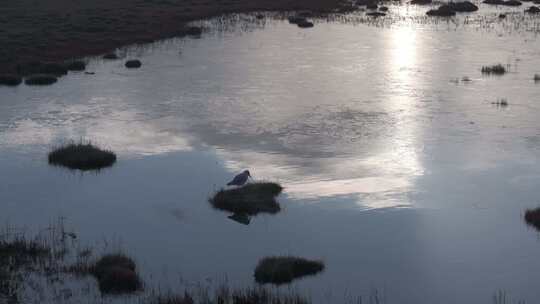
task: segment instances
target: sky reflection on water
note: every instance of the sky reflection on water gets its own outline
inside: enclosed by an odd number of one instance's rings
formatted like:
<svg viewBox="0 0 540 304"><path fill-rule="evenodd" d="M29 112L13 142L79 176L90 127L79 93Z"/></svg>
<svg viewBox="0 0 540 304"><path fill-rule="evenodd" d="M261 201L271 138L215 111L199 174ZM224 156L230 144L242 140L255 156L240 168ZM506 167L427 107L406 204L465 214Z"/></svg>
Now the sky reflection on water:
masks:
<svg viewBox="0 0 540 304"><path fill-rule="evenodd" d="M365 294L373 288L385 289L390 299L400 299L400 303L488 302L498 288L506 289L524 299L536 299L540 266L536 261L540 247L537 236L522 223L521 212L538 204L537 192L540 170L536 165L540 150L538 87L531 79L540 63L538 40L532 35L504 37L465 29L442 31L410 26L383 28L337 23L318 23L314 29L305 31L274 20L264 30L242 33L212 33L199 40L174 40L127 52L140 54L144 65L140 70L125 70L120 62L91 61L88 68L96 75L72 74L50 88L0 88L0 164L4 173L0 177L2 217L21 225L44 225L57 215L65 215L85 240L117 239L142 262L147 272L162 274L163 268L178 269L187 280L195 282L227 275L234 284L252 283L252 270L259 258L274 254L296 254L325 260L328 269L322 274L293 284L294 288L311 292L322 299L343 297L347 293ZM211 209L206 199L235 173L248 167L255 178L277 181L286 187L280 200L284 211L274 216L258 216L246 227ZM120 154L117 165L98 174L80 175L46 165L46 154L53 145L81 138L93 141ZM511 73L501 77L483 77L479 70L482 64L511 63ZM510 105L503 109L490 104L499 98L508 98ZM472 82L458 81L467 75Z"/></svg>

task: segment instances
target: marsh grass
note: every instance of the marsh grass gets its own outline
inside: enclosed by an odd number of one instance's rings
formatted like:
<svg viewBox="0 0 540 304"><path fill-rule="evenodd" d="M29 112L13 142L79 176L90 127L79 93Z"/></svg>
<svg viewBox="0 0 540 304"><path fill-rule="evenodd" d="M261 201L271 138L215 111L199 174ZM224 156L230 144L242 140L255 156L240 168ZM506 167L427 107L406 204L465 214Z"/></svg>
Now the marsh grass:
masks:
<svg viewBox="0 0 540 304"><path fill-rule="evenodd" d="M255 270L254 275L256 282L261 284L270 283L276 284L278 285L292 282L295 279L305 276L314 275L324 270L324 263L321 261L309 260L304 258L289 256L282 256L278 257L268 257L260 260Z"/></svg>
<svg viewBox="0 0 540 304"><path fill-rule="evenodd" d="M191 292L186 291L182 294L176 294L172 293L159 295L148 301L148 304L207 304L211 303L222 304L306 304L311 303L307 299L295 293L279 293L276 291L261 287L239 288L232 289L227 285L223 285L218 288L210 291L206 289L198 292Z"/></svg>
<svg viewBox="0 0 540 304"><path fill-rule="evenodd" d="M50 152L48 156L48 161L50 165L58 166L62 166L73 170L77 169L82 171L97 170L112 166L116 161L116 154L108 150L103 150L93 145L92 143L80 141L79 143L72 142L59 147Z"/></svg>
<svg viewBox="0 0 540 304"><path fill-rule="evenodd" d="M22 83L22 79L20 76L8 74L4 74L6 75L0 75L0 85L12 86L16 86Z"/></svg>
<svg viewBox="0 0 540 304"><path fill-rule="evenodd" d="M77 237L72 233L66 232L64 227L63 218L56 223L52 224L48 228L43 230L34 237L29 238L24 231L16 230L9 226L0 231L0 303L2 298L7 299L11 303L20 303L20 293L24 288L24 282L30 275L35 273L44 275L50 278L54 278L54 274L59 270L59 265L64 258L69 246L69 241Z"/></svg>
<svg viewBox="0 0 540 304"><path fill-rule="evenodd" d="M57 78L55 75L49 74L35 74L28 76L25 80L25 84L28 85L49 85L53 84L57 82Z"/></svg>
<svg viewBox="0 0 540 304"><path fill-rule="evenodd" d="M256 182L238 188L230 189L220 189L209 201L214 208L238 214L255 215L259 213L267 213L274 214L280 211L281 207L275 198L282 192L283 188L278 183L264 182Z"/></svg>
<svg viewBox="0 0 540 304"><path fill-rule="evenodd" d="M497 64L497 65L488 66L484 66L481 68L481 72L484 74L491 75L504 75L507 71L505 67L501 64Z"/></svg>
<svg viewBox="0 0 540 304"><path fill-rule="evenodd" d="M529 209L525 211L524 218L525 222L529 225L535 228L540 231L540 207L539 207L535 209Z"/></svg>

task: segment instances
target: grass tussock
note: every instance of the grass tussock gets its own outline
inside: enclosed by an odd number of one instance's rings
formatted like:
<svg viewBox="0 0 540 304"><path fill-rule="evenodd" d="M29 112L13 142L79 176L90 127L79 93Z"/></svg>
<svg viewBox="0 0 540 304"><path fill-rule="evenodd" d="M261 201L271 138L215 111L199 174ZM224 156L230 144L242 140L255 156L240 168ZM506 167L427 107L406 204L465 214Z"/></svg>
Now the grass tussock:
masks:
<svg viewBox="0 0 540 304"><path fill-rule="evenodd" d="M55 75L47 74L36 74L28 76L25 80L25 84L28 85L49 85L53 84L57 82L57 78Z"/></svg>
<svg viewBox="0 0 540 304"><path fill-rule="evenodd" d="M6 74L4 75L0 75L0 85L11 86L17 86L22 83L22 79L20 76L14 75Z"/></svg>
<svg viewBox="0 0 540 304"><path fill-rule="evenodd" d="M540 82L540 74L535 74L533 78L534 81L536 82Z"/></svg>
<svg viewBox="0 0 540 304"><path fill-rule="evenodd" d="M131 293L142 289L142 282L137 272L136 265L134 261L129 257L120 253L113 254L108 254L103 256L94 262L87 260L70 266L65 268L65 272L81 276L92 275L97 279L100 291L105 294L116 294Z"/></svg>
<svg viewBox="0 0 540 304"><path fill-rule="evenodd" d="M524 219L527 224L537 229L538 230L540 230L540 206L539 208L526 210L525 214L524 215Z"/></svg>
<svg viewBox="0 0 540 304"><path fill-rule="evenodd" d="M290 283L295 279L305 276L314 275L324 270L324 265L322 261L318 261L310 260L298 257L286 256L282 257L268 257L260 260L255 270L254 276L257 283L263 284L267 283L280 284Z"/></svg>
<svg viewBox="0 0 540 304"><path fill-rule="evenodd" d="M484 66L481 68L481 72L484 74L491 75L503 75L507 72L506 68L502 65L501 64L497 64L497 65L488 66Z"/></svg>
<svg viewBox="0 0 540 304"><path fill-rule="evenodd" d="M280 211L280 206L275 198L282 192L283 188L278 183L262 182L248 184L242 187L231 189L221 189L211 198L209 200L213 207L217 209L231 212L237 214L255 215L259 213L267 213L274 214Z"/></svg>
<svg viewBox="0 0 540 304"><path fill-rule="evenodd" d="M127 62L126 60L125 67L128 68L139 68L143 65L142 64L140 60L128 60Z"/></svg>
<svg viewBox="0 0 540 304"><path fill-rule="evenodd" d="M90 143L79 142L81 143L69 143L53 150L48 156L48 162L52 165L66 167L70 169L76 169L84 171L93 170L97 170L112 166L116 161L116 155L111 151L101 149Z"/></svg>

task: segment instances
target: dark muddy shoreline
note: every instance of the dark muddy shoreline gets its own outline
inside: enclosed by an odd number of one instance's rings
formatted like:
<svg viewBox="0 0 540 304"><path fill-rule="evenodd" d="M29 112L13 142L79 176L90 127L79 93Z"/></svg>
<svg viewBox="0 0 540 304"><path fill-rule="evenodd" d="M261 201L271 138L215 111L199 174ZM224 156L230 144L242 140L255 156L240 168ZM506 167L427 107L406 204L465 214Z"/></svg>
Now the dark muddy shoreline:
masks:
<svg viewBox="0 0 540 304"><path fill-rule="evenodd" d="M0 73L17 73L17 65L39 61L44 62L58 62L88 56L101 55L127 45L152 42L157 40L190 34L185 25L189 22L231 13L242 13L262 11L312 10L318 12L330 12L344 6L342 0L192 0L130 0L108 1L103 0L91 1L52 0L44 1L22 0L18 1L6 1L0 5Z"/></svg>

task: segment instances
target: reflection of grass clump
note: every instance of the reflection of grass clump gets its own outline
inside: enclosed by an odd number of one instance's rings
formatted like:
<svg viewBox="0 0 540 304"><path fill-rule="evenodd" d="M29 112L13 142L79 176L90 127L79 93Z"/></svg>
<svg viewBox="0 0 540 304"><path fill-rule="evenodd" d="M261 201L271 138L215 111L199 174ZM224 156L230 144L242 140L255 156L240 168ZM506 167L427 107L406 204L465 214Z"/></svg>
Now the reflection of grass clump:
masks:
<svg viewBox="0 0 540 304"><path fill-rule="evenodd" d="M255 270L255 274L254 274L256 282L263 284L268 283L281 284L288 283L297 278L310 275L314 275L324 270L324 265L322 261L314 261L298 257L286 256L284 257L268 257L261 260L258 264Z"/></svg>
<svg viewBox="0 0 540 304"><path fill-rule="evenodd" d="M28 76L25 80L25 84L28 85L49 85L53 84L57 82L57 80L56 76L48 74L36 74Z"/></svg>
<svg viewBox="0 0 540 304"><path fill-rule="evenodd" d="M492 75L490 74L498 75L502 75L506 73L506 69L503 65L499 64L495 65L489 66L483 66L481 70L482 73L485 74Z"/></svg>
<svg viewBox="0 0 540 304"><path fill-rule="evenodd" d="M524 217L526 223L529 225L534 227L538 230L540 230L540 206L539 208L526 210Z"/></svg>
<svg viewBox="0 0 540 304"><path fill-rule="evenodd" d="M533 78L535 82L540 82L540 74L535 74Z"/></svg>
<svg viewBox="0 0 540 304"><path fill-rule="evenodd" d="M116 156L113 152L99 149L90 143L84 143L73 143L67 144L56 149L49 153L48 158L49 164L59 166L63 166L72 169L77 169L85 171L88 170L96 170L111 166L116 162Z"/></svg>
<svg viewBox="0 0 540 304"><path fill-rule="evenodd" d="M280 211L280 206L274 198L281 193L283 189L279 184L266 182L258 182L256 183L251 183L239 188L225 190L223 189L219 191L209 200L213 207L217 209L228 211L239 214L243 214L254 215L260 213L269 213L273 214Z"/></svg>

